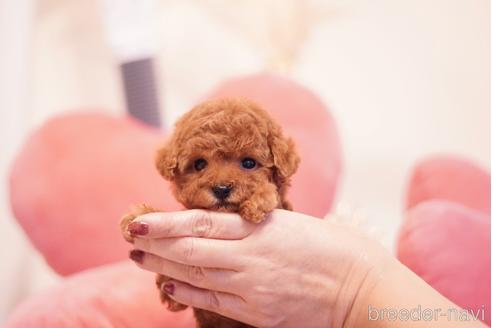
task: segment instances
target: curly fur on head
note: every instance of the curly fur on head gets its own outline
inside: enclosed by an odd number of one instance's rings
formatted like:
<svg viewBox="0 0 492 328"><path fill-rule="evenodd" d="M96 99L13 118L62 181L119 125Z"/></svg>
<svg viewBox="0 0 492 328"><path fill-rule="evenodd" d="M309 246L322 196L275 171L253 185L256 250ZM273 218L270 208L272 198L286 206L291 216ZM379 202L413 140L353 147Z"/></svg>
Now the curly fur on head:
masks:
<svg viewBox="0 0 492 328"><path fill-rule="evenodd" d="M173 191L177 199L187 208L198 208L229 212L237 212L245 219L255 222L261 222L267 213L276 208L292 209L290 205L284 197L292 174L297 170L299 159L292 140L284 136L280 127L266 112L253 102L245 99L232 98L204 102L185 114L176 124L174 133L163 147L157 151L156 166L163 177L172 182ZM199 328L242 328L250 326L204 310L194 309ZM142 204L122 219L121 226L125 239L132 243L133 237L128 231L128 224L138 216L145 213L158 211ZM161 288L161 299L171 311L182 311L187 306L174 302ZM159 289L169 278L158 274L156 283Z"/></svg>
<svg viewBox="0 0 492 328"><path fill-rule="evenodd" d="M200 104L184 115L176 124L175 132L164 146L158 152L156 162L157 168L164 178L173 182L173 190L178 200L187 208L201 208L221 211L238 212L246 219L253 221L261 221L266 213L277 207L291 209L284 197L290 176L296 171L299 161L292 139L283 136L281 128L266 112L253 102L245 99L219 99ZM229 186L231 190L230 196L223 202L219 202L212 191L215 186ZM245 169L241 164L244 159L253 159L257 165L251 169ZM204 168L198 171L195 167L198 160L206 163Z"/></svg>

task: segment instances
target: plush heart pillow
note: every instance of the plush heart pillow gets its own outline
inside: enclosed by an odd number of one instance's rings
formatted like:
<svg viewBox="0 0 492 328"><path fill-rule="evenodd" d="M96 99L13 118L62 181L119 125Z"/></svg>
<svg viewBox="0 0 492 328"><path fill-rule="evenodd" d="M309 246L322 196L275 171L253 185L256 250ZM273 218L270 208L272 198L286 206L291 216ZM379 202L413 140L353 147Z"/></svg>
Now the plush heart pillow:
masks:
<svg viewBox="0 0 492 328"><path fill-rule="evenodd" d="M121 237L118 224L120 217L134 204L148 202L159 208L173 210L180 208L169 192L168 184L157 173L153 164L154 149L163 137L161 132L143 125L131 119L114 117L95 113L73 113L51 119L29 137L13 163L10 179L10 196L13 212L33 243L41 252L52 267L59 273L65 275L91 267L123 259L127 256L128 245Z"/></svg>
<svg viewBox="0 0 492 328"><path fill-rule="evenodd" d="M461 307L472 310L490 324L490 174L476 165L456 156L436 156L427 159L418 164L412 174L407 195L407 212L397 242L397 255L400 261L406 265L442 294Z"/></svg>
<svg viewBox="0 0 492 328"><path fill-rule="evenodd" d="M438 200L432 200L420 204L412 208L407 214L406 220L401 229L398 243L397 256L401 261L439 292L461 307L473 310L474 314L478 314L486 323L490 324L490 227L490 216L478 211L453 202Z"/></svg>
<svg viewBox="0 0 492 328"><path fill-rule="evenodd" d="M161 328L165 327L182 328L190 328L195 326L195 321L191 310L175 313L167 311L160 301L157 290L153 282L154 274L141 270L128 260L123 263L117 263L89 270L72 276L58 285L32 297L13 312L5 327L13 328L36 327L62 328L69 327L77 328L88 327L136 327Z"/></svg>
<svg viewBox="0 0 492 328"><path fill-rule="evenodd" d="M421 202L431 199L443 199L456 202L486 213L490 213L490 173L475 164L471 162L456 156L446 155L441 155L428 158L421 162L414 168L409 185L407 196L407 208L411 208Z"/></svg>
<svg viewBox="0 0 492 328"><path fill-rule="evenodd" d="M170 193L168 184L158 174L154 166L154 153L157 146L164 138L161 131L138 123L128 118L121 118L95 113L75 113L53 118L31 134L15 159L10 176L10 195L13 212L33 243L57 272L64 275L126 258L128 246L121 237L118 225L120 217L128 211L131 205L145 202L166 211L176 210L181 208ZM334 123L327 110L317 97L301 86L285 79L268 75L259 75L226 82L209 97L240 95L249 97L265 106L284 127L287 133L296 139L302 159L300 168L294 179L289 198L297 210L321 217L328 211L332 202L340 172L341 160L339 141Z"/></svg>

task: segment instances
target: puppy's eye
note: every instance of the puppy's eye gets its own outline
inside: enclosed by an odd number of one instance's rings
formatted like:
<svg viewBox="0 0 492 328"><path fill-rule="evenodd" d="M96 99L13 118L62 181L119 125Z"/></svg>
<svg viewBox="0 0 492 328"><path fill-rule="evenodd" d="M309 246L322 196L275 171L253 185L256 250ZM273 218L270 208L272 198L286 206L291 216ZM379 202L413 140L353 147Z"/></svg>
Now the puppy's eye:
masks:
<svg viewBox="0 0 492 328"><path fill-rule="evenodd" d="M241 164L242 167L246 169L252 169L256 167L256 161L254 159L250 158L247 157L247 158L242 159Z"/></svg>
<svg viewBox="0 0 492 328"><path fill-rule="evenodd" d="M207 161L201 158L194 161L194 167L196 171L200 171L204 169L207 165Z"/></svg>

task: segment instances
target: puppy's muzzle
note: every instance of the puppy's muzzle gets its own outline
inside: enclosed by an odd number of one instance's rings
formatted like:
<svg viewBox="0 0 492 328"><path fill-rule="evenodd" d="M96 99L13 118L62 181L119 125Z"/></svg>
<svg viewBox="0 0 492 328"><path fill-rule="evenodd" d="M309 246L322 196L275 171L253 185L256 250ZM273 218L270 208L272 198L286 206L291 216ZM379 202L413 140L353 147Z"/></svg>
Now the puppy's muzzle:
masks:
<svg viewBox="0 0 492 328"><path fill-rule="evenodd" d="M218 185L213 187L212 186L212 190L214 195L218 200L222 201L228 198L231 193L232 189L232 187L224 185Z"/></svg>

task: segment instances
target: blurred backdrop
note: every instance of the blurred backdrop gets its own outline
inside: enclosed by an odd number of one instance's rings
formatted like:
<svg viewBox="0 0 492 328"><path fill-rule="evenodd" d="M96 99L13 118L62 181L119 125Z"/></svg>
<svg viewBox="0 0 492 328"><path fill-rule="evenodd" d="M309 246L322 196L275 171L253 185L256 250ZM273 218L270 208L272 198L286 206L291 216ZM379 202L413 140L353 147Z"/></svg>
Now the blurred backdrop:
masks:
<svg viewBox="0 0 492 328"><path fill-rule="evenodd" d="M486 0L345 0L305 1L297 0L185 1L164 0L156 2L154 21L152 26L159 96L164 124L168 126L216 84L228 78L265 71L282 74L310 88L326 103L338 124L344 156L344 173L337 196L338 208L360 211L380 233L386 245L392 248L396 230L402 216L404 190L410 168L419 159L433 153L453 153L462 155L489 169L490 143L490 62L490 3ZM14 305L32 292L60 279L47 267L18 227L10 211L6 184L10 162L29 131L53 115L70 110L84 108L114 113L124 113L124 97L119 68L121 55L108 40L107 20L110 1L0 0L0 240L0 325Z"/></svg>

